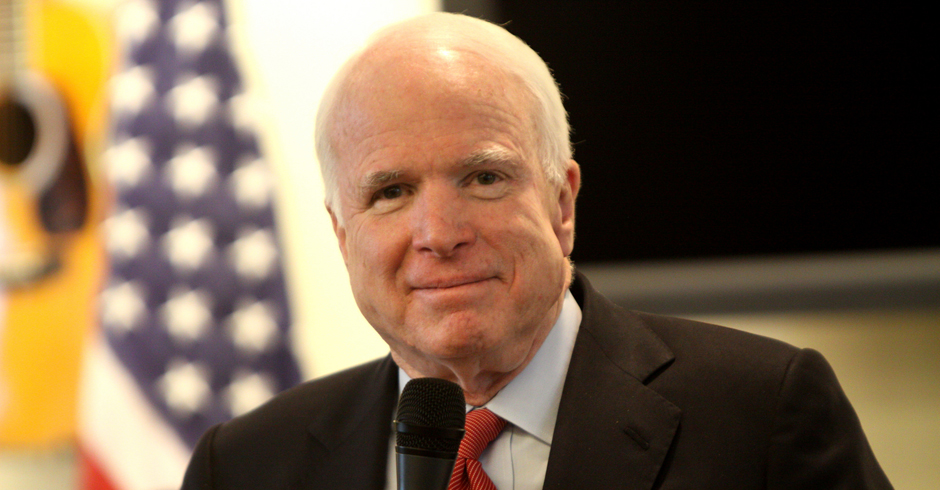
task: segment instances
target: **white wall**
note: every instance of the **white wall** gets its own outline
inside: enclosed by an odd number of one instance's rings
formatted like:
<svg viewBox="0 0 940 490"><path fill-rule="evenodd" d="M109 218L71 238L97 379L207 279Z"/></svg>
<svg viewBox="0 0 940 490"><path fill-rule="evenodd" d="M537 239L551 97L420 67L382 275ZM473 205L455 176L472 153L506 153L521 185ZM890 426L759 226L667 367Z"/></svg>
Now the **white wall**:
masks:
<svg viewBox="0 0 940 490"><path fill-rule="evenodd" d="M287 271L295 310L296 340L306 377L318 376L388 353L387 347L360 315L352 297L346 273L323 202L322 185L314 153L313 136L314 116L321 93L330 77L344 60L375 29L392 21L440 9L440 0L229 0L232 22L240 33L236 43L247 62L244 71L261 97L268 102L265 126L266 150L280 178L278 217L282 225L288 254Z"/></svg>

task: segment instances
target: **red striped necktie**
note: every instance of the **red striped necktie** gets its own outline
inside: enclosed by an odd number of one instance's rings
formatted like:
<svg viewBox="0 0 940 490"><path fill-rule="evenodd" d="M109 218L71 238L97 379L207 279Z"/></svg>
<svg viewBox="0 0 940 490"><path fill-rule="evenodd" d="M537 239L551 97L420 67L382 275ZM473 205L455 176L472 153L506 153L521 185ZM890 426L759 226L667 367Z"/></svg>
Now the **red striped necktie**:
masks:
<svg viewBox="0 0 940 490"><path fill-rule="evenodd" d="M448 490L498 490L484 471L478 459L482 452L499 434L507 422L487 409L477 409L468 413L466 417L466 431L459 448L455 466L449 485Z"/></svg>

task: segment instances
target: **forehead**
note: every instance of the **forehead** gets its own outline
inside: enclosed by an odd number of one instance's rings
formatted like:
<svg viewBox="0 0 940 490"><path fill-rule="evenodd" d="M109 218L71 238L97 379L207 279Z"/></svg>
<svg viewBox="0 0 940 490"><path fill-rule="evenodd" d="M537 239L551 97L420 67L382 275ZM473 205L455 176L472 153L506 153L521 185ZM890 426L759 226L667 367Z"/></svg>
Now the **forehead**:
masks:
<svg viewBox="0 0 940 490"><path fill-rule="evenodd" d="M534 100L519 77L499 68L478 54L454 48L422 46L366 53L352 71L338 100L330 135L341 174L375 157L377 153L431 151L477 152L489 145L502 145L524 158L532 151L535 135L535 125L532 117Z"/></svg>

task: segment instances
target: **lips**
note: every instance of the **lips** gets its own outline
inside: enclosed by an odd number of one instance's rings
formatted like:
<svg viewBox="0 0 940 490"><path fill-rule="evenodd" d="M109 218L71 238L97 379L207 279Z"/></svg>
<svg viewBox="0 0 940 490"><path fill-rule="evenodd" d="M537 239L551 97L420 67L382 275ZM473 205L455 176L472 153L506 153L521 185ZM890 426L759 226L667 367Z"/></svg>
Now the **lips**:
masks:
<svg viewBox="0 0 940 490"><path fill-rule="evenodd" d="M483 282L493 278L491 277L480 277L462 277L440 278L418 281L412 285L412 289L424 290L447 289L471 285Z"/></svg>

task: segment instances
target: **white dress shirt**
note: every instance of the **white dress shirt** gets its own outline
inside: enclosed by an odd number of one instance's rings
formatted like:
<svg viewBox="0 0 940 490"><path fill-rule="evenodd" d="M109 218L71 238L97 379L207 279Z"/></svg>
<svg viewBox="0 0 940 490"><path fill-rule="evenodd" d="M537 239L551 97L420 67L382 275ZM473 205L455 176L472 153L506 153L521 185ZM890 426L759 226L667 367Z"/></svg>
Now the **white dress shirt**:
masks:
<svg viewBox="0 0 940 490"><path fill-rule="evenodd" d="M498 490L541 490L543 486L551 444L563 387L575 340L581 320L581 309L571 294L567 291L560 315L545 341L525 369L484 406L507 421L506 429L481 453L480 462ZM386 490L397 490L397 481L395 463L394 438L391 434ZM399 373L399 393L411 378L400 368ZM484 408L467 405L468 411L477 408Z"/></svg>

